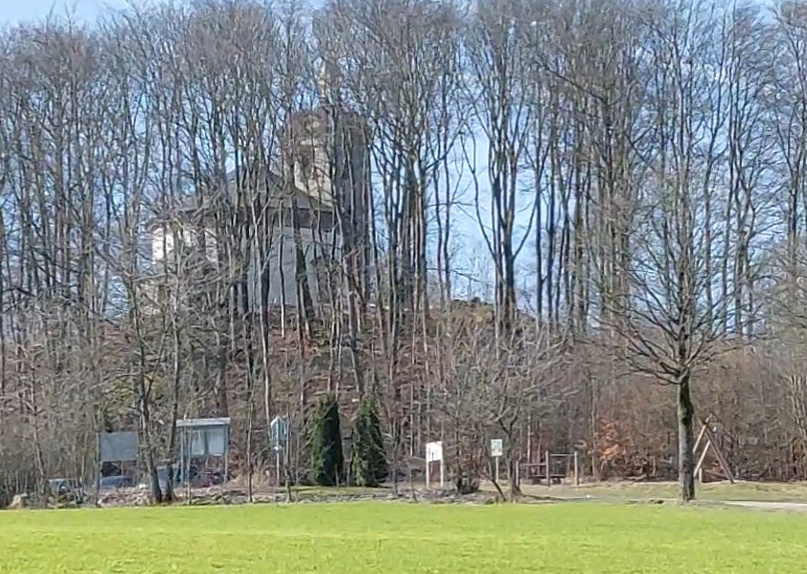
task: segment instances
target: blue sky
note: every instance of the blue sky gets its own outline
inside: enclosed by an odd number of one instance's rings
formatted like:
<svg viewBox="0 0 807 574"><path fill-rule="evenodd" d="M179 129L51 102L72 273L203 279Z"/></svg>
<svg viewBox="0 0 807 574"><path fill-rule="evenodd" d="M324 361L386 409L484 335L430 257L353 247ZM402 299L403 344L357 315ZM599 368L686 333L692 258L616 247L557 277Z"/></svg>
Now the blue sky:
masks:
<svg viewBox="0 0 807 574"><path fill-rule="evenodd" d="M126 0L0 0L0 21L4 24L11 24L23 21L34 21L43 19L52 11L59 15L74 14L77 19L87 21L92 21L104 7L122 8L132 4Z"/></svg>

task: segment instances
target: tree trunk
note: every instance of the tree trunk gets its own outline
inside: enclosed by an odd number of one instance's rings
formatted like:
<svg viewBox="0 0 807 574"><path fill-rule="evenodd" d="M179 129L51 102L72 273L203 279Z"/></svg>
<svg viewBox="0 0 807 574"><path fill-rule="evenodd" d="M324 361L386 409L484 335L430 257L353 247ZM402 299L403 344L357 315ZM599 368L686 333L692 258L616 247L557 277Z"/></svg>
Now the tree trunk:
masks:
<svg viewBox="0 0 807 574"><path fill-rule="evenodd" d="M694 454L693 450L694 442L693 426L694 414L690 390L690 374L685 374L678 385L677 402L679 445L679 473L680 501L685 504L695 498L694 464Z"/></svg>
<svg viewBox="0 0 807 574"><path fill-rule="evenodd" d="M520 485L518 481L518 474L517 470L518 464L518 456L510 450L507 459L507 470L509 486L509 502L516 502L521 495Z"/></svg>

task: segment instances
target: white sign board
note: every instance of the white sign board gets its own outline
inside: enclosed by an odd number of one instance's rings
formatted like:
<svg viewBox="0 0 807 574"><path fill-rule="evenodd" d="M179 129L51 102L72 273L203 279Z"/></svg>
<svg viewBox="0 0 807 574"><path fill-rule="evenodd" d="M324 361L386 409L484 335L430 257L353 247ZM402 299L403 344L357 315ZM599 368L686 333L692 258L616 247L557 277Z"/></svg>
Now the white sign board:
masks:
<svg viewBox="0 0 807 574"><path fill-rule="evenodd" d="M433 462L442 461L443 457L442 446L442 441L432 442L426 444L426 463Z"/></svg>
<svg viewBox="0 0 807 574"><path fill-rule="evenodd" d="M503 456L503 439L490 439L490 446L491 456L497 458Z"/></svg>
<svg viewBox="0 0 807 574"><path fill-rule="evenodd" d="M188 433L188 439L190 454L193 457L202 457L207 455L207 446L206 439L208 434L204 431L192 431Z"/></svg>
<svg viewBox="0 0 807 574"><path fill-rule="evenodd" d="M288 432L288 424L286 420L278 416L277 416L270 422L270 440L273 449L277 451L281 450L286 447Z"/></svg>
<svg viewBox="0 0 807 574"><path fill-rule="evenodd" d="M180 419L176 421L176 428L180 439L177 445L183 458L191 457L220 456L226 456L228 449L230 418L208 418L206 419Z"/></svg>
<svg viewBox="0 0 807 574"><path fill-rule="evenodd" d="M222 427L220 428L216 428L208 429L207 434L207 450L210 455L215 456L225 456L227 452L227 428Z"/></svg>

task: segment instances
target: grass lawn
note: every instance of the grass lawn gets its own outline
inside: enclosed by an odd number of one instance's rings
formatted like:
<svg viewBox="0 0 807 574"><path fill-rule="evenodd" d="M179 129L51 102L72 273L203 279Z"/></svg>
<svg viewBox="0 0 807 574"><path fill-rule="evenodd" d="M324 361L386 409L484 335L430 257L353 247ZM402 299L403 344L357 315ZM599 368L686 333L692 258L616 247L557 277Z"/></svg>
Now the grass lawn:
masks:
<svg viewBox="0 0 807 574"><path fill-rule="evenodd" d="M444 573L449 574L513 572L586 573L776 573L802 572L807 558L807 519L804 515L732 509L684 508L672 506L578 503L484 506L416 505L381 503L271 505L0 512L0 573L86 574L251 573Z"/></svg>

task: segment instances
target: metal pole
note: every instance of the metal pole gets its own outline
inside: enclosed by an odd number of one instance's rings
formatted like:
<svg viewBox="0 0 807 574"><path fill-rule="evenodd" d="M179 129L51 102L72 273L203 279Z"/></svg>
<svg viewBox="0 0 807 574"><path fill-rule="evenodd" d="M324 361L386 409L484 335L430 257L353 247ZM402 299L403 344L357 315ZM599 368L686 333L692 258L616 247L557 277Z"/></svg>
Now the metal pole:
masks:
<svg viewBox="0 0 807 574"><path fill-rule="evenodd" d="M441 458L440 463L440 487L444 489L444 460L445 459Z"/></svg>
<svg viewBox="0 0 807 574"><path fill-rule="evenodd" d="M189 505L192 499L192 493L190 476L190 469L192 464L193 452L192 437L188 445L187 450L187 460L183 471L182 478L185 482L186 490L186 500ZM205 434L205 439L207 439L206 435L207 431L203 431ZM207 440L205 440L205 444L207 444Z"/></svg>
<svg viewBox="0 0 807 574"><path fill-rule="evenodd" d="M229 425L225 427L224 437L225 435L224 454L224 476L222 479L222 492L226 491L226 486L229 479L228 473L229 467L228 463L229 457Z"/></svg>
<svg viewBox="0 0 807 574"><path fill-rule="evenodd" d="M280 469L281 465L280 460L280 446L277 446L275 450L276 456L276 494L280 493L281 478L280 480Z"/></svg>
<svg viewBox="0 0 807 574"><path fill-rule="evenodd" d="M426 478L426 489L428 490L430 487L430 463L427 459L426 464L426 474L425 472Z"/></svg>
<svg viewBox="0 0 807 574"><path fill-rule="evenodd" d="M499 461L500 457L496 456L498 457L495 457L495 479L498 484L499 481Z"/></svg>
<svg viewBox="0 0 807 574"><path fill-rule="evenodd" d="M94 506L100 506L100 491L101 477L103 469L103 462L101 454L101 432L96 432L96 450L95 481Z"/></svg>
<svg viewBox="0 0 807 574"><path fill-rule="evenodd" d="M185 446L186 435L183 428L182 432L178 431L175 432L179 435L180 453L178 464L178 468L175 469L176 463L174 463L176 456L176 452L171 452L170 455L172 464L170 466L173 476L166 475L166 485L170 483L175 491L171 494L175 494L181 486L181 484L174 484L174 478L176 477L180 478L184 475L183 471L183 467L185 464L185 456L186 444Z"/></svg>
<svg viewBox="0 0 807 574"><path fill-rule="evenodd" d="M575 486L579 486L579 468L578 453L576 450L574 453L574 482Z"/></svg>
<svg viewBox="0 0 807 574"><path fill-rule="evenodd" d="M550 452L546 450L545 457L545 475L546 479L547 487L551 486L550 460Z"/></svg>

